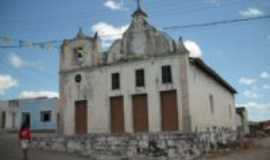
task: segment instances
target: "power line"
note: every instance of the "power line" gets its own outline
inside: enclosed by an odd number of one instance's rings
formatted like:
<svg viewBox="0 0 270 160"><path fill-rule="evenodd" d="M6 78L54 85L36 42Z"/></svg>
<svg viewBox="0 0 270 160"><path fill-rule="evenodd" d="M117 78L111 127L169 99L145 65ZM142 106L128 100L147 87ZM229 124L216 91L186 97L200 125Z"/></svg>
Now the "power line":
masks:
<svg viewBox="0 0 270 160"><path fill-rule="evenodd" d="M170 30L189 29L194 28L207 27L219 25L229 24L243 22L253 21L257 20L270 19L270 15L267 15L263 16L250 18L246 18L232 19L227 20L215 21L202 23L183 25L177 25L173 26L163 27L160 29L166 30ZM0 48L20 48L25 47L32 48L36 47L44 49L45 48L50 46L50 48L59 48L59 43L63 42L59 40L55 40L43 42L32 42L20 40L17 40L18 44L16 45L0 45ZM123 34L109 34L107 35L101 35L102 38L119 36ZM29 45L30 44L23 45L22 41L23 42L27 42L31 44ZM4 37L0 37L0 39L2 38L6 38Z"/></svg>
<svg viewBox="0 0 270 160"><path fill-rule="evenodd" d="M269 19L270 17L270 15L267 15L263 16L250 18L246 18L234 19L218 21L202 23L194 24L184 25L180 25L165 27L163 27L164 30L168 30L183 29L193 28L202 27L214 26L216 25L225 24L241 22L250 21L266 19Z"/></svg>
<svg viewBox="0 0 270 160"><path fill-rule="evenodd" d="M183 5L177 2L176 4L168 5L164 5L156 7L150 7L152 8L148 10L151 11L151 15L159 17L163 16L167 16L167 15L159 11L163 11L165 10L170 11L166 13L175 14L185 14L196 13L196 11L206 11L210 9L217 9L223 7L225 7L238 4L243 4L243 1L251 1L249 0L232 0L228 2L227 2L220 6L219 7L215 6L207 6L206 3L197 3L193 4L188 3L188 5ZM83 18L87 18L87 20L100 19L104 17L115 18L112 14L104 14L104 9L102 9L95 13L94 17L90 14L84 14L86 13L85 11L81 12L80 17L75 17L69 16L68 19L77 19L86 20ZM7 21L14 21L26 23L25 20L26 19L7 19ZM42 18L43 20L46 19L51 20L51 17L44 17ZM117 17L117 19L127 19L124 17ZM96 14L100 11L103 14ZM62 19L56 21L61 22ZM165 7L165 6L169 6L170 7ZM154 12L157 11L159 12Z"/></svg>

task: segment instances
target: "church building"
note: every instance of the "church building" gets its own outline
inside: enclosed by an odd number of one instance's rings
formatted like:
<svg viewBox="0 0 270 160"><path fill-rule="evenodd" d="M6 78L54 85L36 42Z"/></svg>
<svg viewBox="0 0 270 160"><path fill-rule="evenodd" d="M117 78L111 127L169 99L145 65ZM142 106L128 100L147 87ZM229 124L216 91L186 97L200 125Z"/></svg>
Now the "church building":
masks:
<svg viewBox="0 0 270 160"><path fill-rule="evenodd" d="M121 39L114 41L108 51L104 54L101 48L101 41L97 32L93 37L86 35L80 29L75 38L68 40L64 40L61 47L60 64L60 98L61 116L63 120L63 130L65 135L100 133L118 133L159 132L177 131L175 132L186 132L203 131L213 127L218 128L228 128L235 129L235 98L236 90L211 68L200 58L190 58L188 50L185 47L181 38L176 41L167 34L158 30L147 21L148 15L139 6L136 11L132 14L132 20L128 28L123 35Z"/></svg>

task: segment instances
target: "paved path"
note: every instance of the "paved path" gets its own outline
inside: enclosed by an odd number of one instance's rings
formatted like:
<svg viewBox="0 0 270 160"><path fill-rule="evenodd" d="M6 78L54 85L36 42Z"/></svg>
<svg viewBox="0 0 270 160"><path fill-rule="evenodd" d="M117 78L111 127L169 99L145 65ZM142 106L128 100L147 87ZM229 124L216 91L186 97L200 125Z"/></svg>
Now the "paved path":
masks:
<svg viewBox="0 0 270 160"><path fill-rule="evenodd" d="M19 145L16 135L12 135L2 134L0 132L0 160L21 160L22 154ZM77 157L76 156L63 153L50 152L40 151L36 151L31 150L30 152L29 150L29 160L87 160L87 158Z"/></svg>

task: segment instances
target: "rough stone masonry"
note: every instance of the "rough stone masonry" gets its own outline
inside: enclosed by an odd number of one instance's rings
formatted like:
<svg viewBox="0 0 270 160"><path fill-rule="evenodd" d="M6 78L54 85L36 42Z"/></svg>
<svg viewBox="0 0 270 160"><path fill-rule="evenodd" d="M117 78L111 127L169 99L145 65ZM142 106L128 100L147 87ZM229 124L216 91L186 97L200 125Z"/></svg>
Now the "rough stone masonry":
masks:
<svg viewBox="0 0 270 160"><path fill-rule="evenodd" d="M237 133L231 130L223 128L212 128L205 132L195 133L186 133L186 134L177 132L163 133L152 133L130 134L113 135L111 134L93 134L82 136L51 137L34 138L31 145L32 148L51 151L66 152L88 157L91 159L100 160L134 160L138 160L142 159L146 160L157 159L164 160L162 159L171 160L177 159L186 160L192 160L197 159L206 153L207 153L228 147L235 143L237 139Z"/></svg>

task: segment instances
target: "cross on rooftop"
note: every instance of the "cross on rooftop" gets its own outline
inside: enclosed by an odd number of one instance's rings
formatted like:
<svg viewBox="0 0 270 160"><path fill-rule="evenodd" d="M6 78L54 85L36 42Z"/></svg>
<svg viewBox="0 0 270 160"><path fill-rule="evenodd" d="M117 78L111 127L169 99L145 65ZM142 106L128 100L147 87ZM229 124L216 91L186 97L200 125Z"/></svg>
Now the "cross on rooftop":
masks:
<svg viewBox="0 0 270 160"><path fill-rule="evenodd" d="M141 1L143 0L136 0L137 2L137 8L141 8Z"/></svg>
<svg viewBox="0 0 270 160"><path fill-rule="evenodd" d="M131 15L134 17L137 15L143 15L143 17L148 17L148 15L142 10L141 5L142 0L135 0L137 3L137 8L133 14Z"/></svg>

